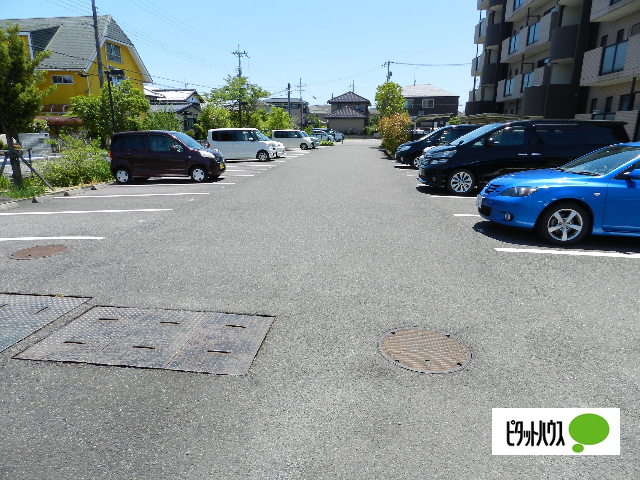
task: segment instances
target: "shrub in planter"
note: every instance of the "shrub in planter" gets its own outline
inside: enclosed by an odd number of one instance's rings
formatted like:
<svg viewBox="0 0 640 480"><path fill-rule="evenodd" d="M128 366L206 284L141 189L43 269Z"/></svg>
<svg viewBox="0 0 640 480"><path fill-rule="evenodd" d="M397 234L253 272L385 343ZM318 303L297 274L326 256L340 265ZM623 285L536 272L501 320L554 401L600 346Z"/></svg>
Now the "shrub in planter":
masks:
<svg viewBox="0 0 640 480"><path fill-rule="evenodd" d="M396 113L388 117L383 117L378 124L378 131L380 132L382 139L382 147L392 153L395 153L399 145L410 140L412 123L410 117L405 111L401 113Z"/></svg>

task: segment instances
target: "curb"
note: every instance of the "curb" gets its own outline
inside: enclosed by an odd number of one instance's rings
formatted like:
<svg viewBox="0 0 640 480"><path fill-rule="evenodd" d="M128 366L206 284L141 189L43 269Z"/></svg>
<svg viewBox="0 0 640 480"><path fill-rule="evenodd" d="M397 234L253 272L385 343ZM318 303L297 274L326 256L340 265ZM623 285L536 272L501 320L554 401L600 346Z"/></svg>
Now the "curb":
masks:
<svg viewBox="0 0 640 480"><path fill-rule="evenodd" d="M66 196L79 195L89 191L98 190L111 185L111 182L102 183L88 186L83 186L57 190L43 195L20 199L13 199L3 203L0 199L0 211L9 209L18 208L22 202L29 201L32 203L43 203L51 200L56 196Z"/></svg>

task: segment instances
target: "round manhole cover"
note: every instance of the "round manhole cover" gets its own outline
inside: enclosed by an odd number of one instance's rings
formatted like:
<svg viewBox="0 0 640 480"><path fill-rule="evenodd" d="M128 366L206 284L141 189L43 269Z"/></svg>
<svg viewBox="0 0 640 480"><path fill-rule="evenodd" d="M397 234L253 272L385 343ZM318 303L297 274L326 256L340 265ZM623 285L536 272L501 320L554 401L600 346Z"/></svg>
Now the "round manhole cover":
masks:
<svg viewBox="0 0 640 480"><path fill-rule="evenodd" d="M47 257L58 254L68 251L68 247L61 245L50 245L46 246L39 246L21 250L14 253L10 258L17 259L34 259Z"/></svg>
<svg viewBox="0 0 640 480"><path fill-rule="evenodd" d="M461 369L469 363L472 357L469 348L464 344L450 335L435 331L417 327L404 327L387 332L379 341L379 349L382 355L396 365L413 371L427 373L450 373Z"/></svg>

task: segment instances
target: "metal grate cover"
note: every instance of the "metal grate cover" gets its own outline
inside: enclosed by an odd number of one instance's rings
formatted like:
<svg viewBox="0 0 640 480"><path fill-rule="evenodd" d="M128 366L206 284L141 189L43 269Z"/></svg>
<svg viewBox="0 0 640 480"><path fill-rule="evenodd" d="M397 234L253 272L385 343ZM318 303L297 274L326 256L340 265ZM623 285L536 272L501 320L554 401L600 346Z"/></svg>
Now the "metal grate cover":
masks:
<svg viewBox="0 0 640 480"><path fill-rule="evenodd" d="M396 365L414 371L424 373L450 373L464 368L471 360L471 353L467 346L450 335L439 332L418 327L405 327L388 332L379 340L379 349L382 355Z"/></svg>
<svg viewBox="0 0 640 480"><path fill-rule="evenodd" d="M66 252L68 251L68 247L61 245L48 245L46 246L38 246L21 250L18 251L11 255L11 259L23 260L36 259L48 257Z"/></svg>
<svg viewBox="0 0 640 480"><path fill-rule="evenodd" d="M62 297L27 295L0 294L0 351L4 350L27 337L48 324L89 300L89 298Z"/></svg>
<svg viewBox="0 0 640 480"><path fill-rule="evenodd" d="M271 325L272 317L267 317L201 312L107 307L95 307L58 331L14 358L23 359L72 362L119 366L124 366L231 375L246 375Z"/></svg>

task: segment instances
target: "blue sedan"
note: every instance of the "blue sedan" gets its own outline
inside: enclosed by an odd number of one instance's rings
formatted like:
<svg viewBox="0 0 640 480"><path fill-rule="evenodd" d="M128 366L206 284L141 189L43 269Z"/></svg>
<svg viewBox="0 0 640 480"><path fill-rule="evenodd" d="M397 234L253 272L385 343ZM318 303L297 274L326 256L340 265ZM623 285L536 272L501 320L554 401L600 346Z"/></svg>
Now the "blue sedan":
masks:
<svg viewBox="0 0 640 480"><path fill-rule="evenodd" d="M640 142L609 146L586 155L557 168L519 172L493 179L476 198L476 205L481 216L490 221L509 226L535 230L547 242L558 245L568 245L576 243L589 234L604 235L640 236Z"/></svg>

